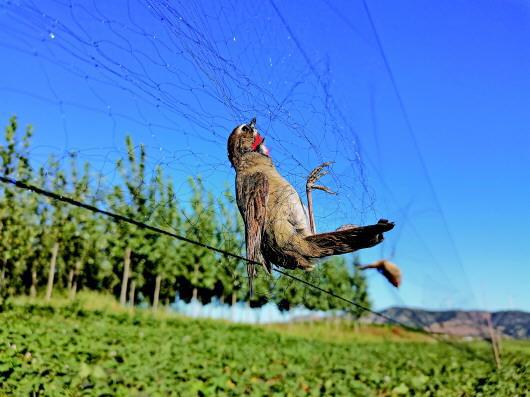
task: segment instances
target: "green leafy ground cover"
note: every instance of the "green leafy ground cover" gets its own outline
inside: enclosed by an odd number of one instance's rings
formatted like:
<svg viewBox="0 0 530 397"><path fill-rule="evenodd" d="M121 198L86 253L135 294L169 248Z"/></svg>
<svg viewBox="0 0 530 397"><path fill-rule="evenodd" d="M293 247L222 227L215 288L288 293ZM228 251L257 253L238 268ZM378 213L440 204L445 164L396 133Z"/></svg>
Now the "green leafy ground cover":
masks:
<svg viewBox="0 0 530 397"><path fill-rule="evenodd" d="M186 396L205 395L237 396L242 395L269 396L382 396L405 395L448 396L527 396L530 383L530 351L520 344L504 344L503 369L496 371L489 361L483 361L450 346L390 332L388 339L381 330L379 336L368 338L348 327L337 328L333 325L278 327L263 327L236 325L219 322L190 320L168 315L153 316L149 313L93 309L79 304L46 306L25 303L5 306L0 316L0 395L29 396ZM489 360L488 348L479 344L466 345L476 354ZM320 337L325 334L325 327L329 327L332 338Z"/></svg>

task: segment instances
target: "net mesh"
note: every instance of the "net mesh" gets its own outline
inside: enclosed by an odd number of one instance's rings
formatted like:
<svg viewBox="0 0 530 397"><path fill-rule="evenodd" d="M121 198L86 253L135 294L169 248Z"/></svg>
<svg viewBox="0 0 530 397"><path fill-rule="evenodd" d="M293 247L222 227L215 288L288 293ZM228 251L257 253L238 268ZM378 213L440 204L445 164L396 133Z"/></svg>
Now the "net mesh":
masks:
<svg viewBox="0 0 530 397"><path fill-rule="evenodd" d="M156 186L159 169L174 182L170 193L157 197L157 205L136 216L159 227L174 228L175 223L156 211L177 200L184 208L182 221L189 236L210 244L215 236L200 232L201 216L219 208L218 198L233 190L234 173L226 157L226 140L233 127L256 116L259 129L265 137L276 167L302 193L308 173L318 164L331 160L335 162L324 182L337 196L315 193L316 222L319 230L332 230L345 223L364 224L385 216L399 224L383 245L363 255L363 262L386 256L403 266L408 287L398 298L374 273L367 276L378 297L388 304L412 302L432 307L473 304L473 296L448 230L443 229L443 215L434 204L428 180L408 191L406 179L421 176L411 142L406 153L391 150L397 141L411 141L405 133L366 19L359 4L318 3L308 15L298 16L295 5L277 4L273 1L247 4L236 1L221 2L133 0L107 2L65 1L10 1L0 3L0 45L7 61L1 63L0 114L4 120L16 112L22 121L33 124L36 131L30 157L35 166L43 166L51 176L54 172L48 161L51 155L59 166L67 167L72 157L91 164L92 200L106 196L125 174L135 172L126 167L129 154L145 150L145 169L141 176L143 187ZM276 294L288 294L293 282L276 277L257 288L257 295L267 299ZM215 242L244 253L242 239L235 238L236 222L224 226ZM204 187L212 196L193 212L195 193ZM217 256L233 277L239 264ZM324 274L318 269L307 278L318 285ZM127 193L126 198L131 205L136 197ZM132 137L130 148L125 145L126 135ZM122 171L116 164L121 159L125 165ZM340 57L353 51L357 56Z"/></svg>

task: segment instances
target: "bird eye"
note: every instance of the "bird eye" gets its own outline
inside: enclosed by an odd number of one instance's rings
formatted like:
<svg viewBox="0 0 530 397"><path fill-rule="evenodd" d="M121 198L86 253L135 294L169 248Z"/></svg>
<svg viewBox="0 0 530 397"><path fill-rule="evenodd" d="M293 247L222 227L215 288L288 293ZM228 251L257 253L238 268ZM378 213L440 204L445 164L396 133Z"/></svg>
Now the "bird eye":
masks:
<svg viewBox="0 0 530 397"><path fill-rule="evenodd" d="M248 132L249 130L249 129L245 124L242 128L243 133L244 132Z"/></svg>

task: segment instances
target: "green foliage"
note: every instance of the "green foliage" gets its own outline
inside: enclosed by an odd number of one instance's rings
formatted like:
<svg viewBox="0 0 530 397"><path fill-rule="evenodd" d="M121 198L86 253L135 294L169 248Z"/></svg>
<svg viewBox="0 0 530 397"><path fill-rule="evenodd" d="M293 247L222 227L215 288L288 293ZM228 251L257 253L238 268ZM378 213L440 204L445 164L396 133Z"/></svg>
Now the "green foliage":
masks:
<svg viewBox="0 0 530 397"><path fill-rule="evenodd" d="M189 238L210 245L216 246L219 235L216 233L217 221L217 217L214 198L212 192L207 192L201 178L189 178L188 182L192 192L190 207L182 212L185 218L184 229L184 235ZM189 284L188 289L191 289L193 297L197 297L198 293L207 298L212 296L217 279L218 269L218 255L206 248L186 245L182 247L183 251L182 264L187 267L185 276ZM186 296L189 291L183 290L183 295Z"/></svg>
<svg viewBox="0 0 530 397"><path fill-rule="evenodd" d="M524 396L530 383L530 354L506 347L503 368L497 372L490 361L478 359L444 344L416 341L385 342L356 339L337 341L310 339L250 326L230 325L219 322L185 320L171 317L154 317L140 312L135 314L88 310L77 304L62 307L27 305L23 307L17 306L0 313L0 372L0 390L7 395L61 396L65 395L152 396L236 396L243 395L264 396L406 396L410 395L433 396ZM481 345L469 345L479 357L489 358L488 347Z"/></svg>
<svg viewBox="0 0 530 397"><path fill-rule="evenodd" d="M530 381L528 367L530 349L526 346L504 352L503 370L495 371L489 363L474 359L446 345L423 342L375 343L370 340L291 336L259 328L173 319L157 319L144 314L85 309L77 300L65 306L16 306L6 297L23 294L38 295L45 286L49 274L52 246L59 245L54 287L65 297L77 287L119 295L124 264L124 251L131 249L131 279L136 285L136 297L154 301L155 279L160 278L160 301L172 301L177 294L186 299L195 296L204 302L216 297L229 302L248 299L245 264L201 248L125 224L111 222L107 218L6 185L0 185L0 353L0 395L110 395L114 396L155 395L354 395L364 396L425 395L429 396L524 395ZM34 169L29 159L32 129L19 130L17 119L13 116L8 123L0 149L0 169L3 175L21 179L76 199L149 223L230 252L244 254L243 225L229 188L218 198L207 190L199 177L189 179L190 196L177 198L173 184L159 168L147 171L147 154L143 145L135 146L131 138L126 139L126 156L116 164L121 178L103 195L92 183L104 177L92 172L88 164L79 165L74 154L66 166L52 157L45 166ZM356 318L361 312L350 305L308 288L285 277L267 276L260 272L252 305L260 305L272 299L285 309L302 304L312 309L348 311ZM312 273L294 272L297 276L366 306L370 304L363 274L343 259L335 258L322 262ZM478 355L487 356L487 347L476 347ZM326 328L316 327L320 333L332 334ZM301 335L316 334L302 330Z"/></svg>
<svg viewBox="0 0 530 397"><path fill-rule="evenodd" d="M324 261L311 273L295 270L292 274L325 290L352 300L365 307L371 307L368 298L366 281L361 271L354 265L349 266L343 257L333 257ZM326 311L330 310L341 311L346 311L358 318L363 313L360 309L344 301L335 298L314 289L308 288L302 284L284 276L277 283L277 299L281 309L289 309L298 305L303 305L310 309Z"/></svg>
<svg viewBox="0 0 530 397"><path fill-rule="evenodd" d="M53 246L59 246L54 273L54 289L73 295L77 289L87 289L111 293L118 297L121 293L126 251L130 251L130 270L125 296L151 303L155 300L156 280L160 280L159 301L164 302L173 301L177 295L188 301L194 297L206 303L215 297L227 304L249 299L245 263L237 259L223 256L205 248L192 245L124 223L117 223L97 214L6 185L0 185L0 297L25 294L35 297L45 288L50 272ZM80 164L74 152L63 162L51 156L38 170L32 168L29 156L33 130L28 126L21 134L16 117L12 117L5 130L4 144L0 146L0 169L4 175L24 180L55 192L162 228L235 254L244 255L244 226L236 206L232 188L227 187L218 197L207 189L200 177L188 178L189 194L177 198L173 183L159 167L149 169L146 147L133 143L132 137L126 137L124 156L115 164L120 178L104 192L99 189L105 177L92 171L89 164ZM257 307L273 299L285 309L299 305L320 310L351 310L348 305L282 277L270 276L261 271L255 283L255 296L250 304ZM347 265L344 260L335 258L324 262L312 273L296 272L298 276L323 288L359 301L364 305L369 305L364 277Z"/></svg>
<svg viewBox="0 0 530 397"><path fill-rule="evenodd" d="M26 272L26 263L31 259L36 235L34 226L36 222L37 200L29 193L0 185L0 296L10 295L17 292L23 285L22 281ZM4 175L24 180L31 179L32 171L29 162L29 147L32 134L32 127L27 127L20 139L17 135L18 124L16 117L12 117L5 131L5 145L0 145L0 168ZM13 284L11 280L17 280Z"/></svg>

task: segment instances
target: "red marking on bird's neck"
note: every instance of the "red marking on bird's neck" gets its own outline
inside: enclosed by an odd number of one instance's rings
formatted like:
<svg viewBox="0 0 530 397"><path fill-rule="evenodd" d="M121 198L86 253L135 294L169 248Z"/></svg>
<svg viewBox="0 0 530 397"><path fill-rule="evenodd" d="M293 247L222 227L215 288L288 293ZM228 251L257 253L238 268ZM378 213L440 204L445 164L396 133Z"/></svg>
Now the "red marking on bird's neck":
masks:
<svg viewBox="0 0 530 397"><path fill-rule="evenodd" d="M263 143L264 139L258 132L254 138L254 140L252 146L252 150L255 151L258 149L259 145L260 145Z"/></svg>
<svg viewBox="0 0 530 397"><path fill-rule="evenodd" d="M270 157L270 153L268 148L265 146L264 142L265 138L264 138L258 133L256 133L252 146L252 151L261 154L265 156Z"/></svg>

